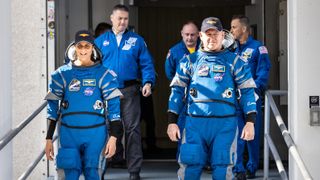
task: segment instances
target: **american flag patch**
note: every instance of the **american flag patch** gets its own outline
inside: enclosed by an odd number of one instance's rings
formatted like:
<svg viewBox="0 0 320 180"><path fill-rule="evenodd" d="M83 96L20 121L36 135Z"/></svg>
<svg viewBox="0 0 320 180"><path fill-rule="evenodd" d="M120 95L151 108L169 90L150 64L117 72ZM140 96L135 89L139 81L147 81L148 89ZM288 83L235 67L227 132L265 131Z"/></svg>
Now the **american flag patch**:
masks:
<svg viewBox="0 0 320 180"><path fill-rule="evenodd" d="M266 47L264 46L260 46L259 49L260 54L268 54L268 51Z"/></svg>

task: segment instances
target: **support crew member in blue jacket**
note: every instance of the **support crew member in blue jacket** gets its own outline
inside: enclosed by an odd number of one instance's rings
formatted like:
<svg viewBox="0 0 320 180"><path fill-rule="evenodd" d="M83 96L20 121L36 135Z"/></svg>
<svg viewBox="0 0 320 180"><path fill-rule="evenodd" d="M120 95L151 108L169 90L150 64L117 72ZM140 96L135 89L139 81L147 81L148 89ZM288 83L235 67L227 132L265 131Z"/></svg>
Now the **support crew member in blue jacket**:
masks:
<svg viewBox="0 0 320 180"><path fill-rule="evenodd" d="M178 116L184 106L183 99L185 95L185 88L188 88L187 97L187 115L185 128L181 137L182 141L180 152L179 161L184 164L184 168L180 168L178 174L179 179L192 180L196 180L200 179L203 167L209 158L212 169L212 179L233 179L232 167L235 162L236 151L237 129L237 121L236 110L237 102L236 92L237 88L241 90L242 96L240 104L244 110L246 117L246 124L240 136L245 140L252 140L254 136L254 124L256 113L256 107L254 93L255 84L251 76L250 71L243 60L227 49L223 48L222 43L224 36L223 28L220 20L215 17L209 17L203 20L200 33L201 45L199 50L183 59L171 84L171 94L169 99L168 122L168 135L172 141L177 141L180 137L180 131L176 124Z"/></svg>
<svg viewBox="0 0 320 180"><path fill-rule="evenodd" d="M198 39L199 35L198 28L196 24L192 21L189 21L184 24L182 28L181 33L182 40L169 49L169 51L166 58L165 65L165 71L167 78L171 81L175 75L176 71L176 68L179 67L180 60L181 60L187 55L191 54L196 51L197 51L199 46L200 40Z"/></svg>
<svg viewBox="0 0 320 180"><path fill-rule="evenodd" d="M148 50L145 42L143 38L134 32L127 30L129 19L129 8L123 5L116 5L113 9L111 16L110 16L112 24L112 30L105 33L100 36L95 40L95 44L101 49L103 56L103 65L108 68L115 71L118 76L119 86L120 90L124 96L121 100L121 112L125 130L126 157L130 179L140 179L140 173L142 161L143 160L141 142L140 117L141 110L140 107L140 97L139 93L140 85L137 79L141 79L142 85L142 95L146 97L151 95L151 88L155 82L155 73L153 60Z"/></svg>
<svg viewBox="0 0 320 180"><path fill-rule="evenodd" d="M45 148L46 155L49 160L53 160L54 154L52 140L57 121L61 119L60 136L60 146L56 159L57 168L64 170L66 180L78 180L81 173L83 173L86 180L99 180L98 167L100 154L104 146L105 150L104 154L108 157L112 157L115 153L116 143L122 133L122 125L120 115L120 99L121 93L118 88L118 84L116 74L112 71L104 67L101 62L101 54L99 57L99 50L94 47L94 40L92 35L87 30L81 30L76 33L74 46L72 55L69 59L72 61L67 64L62 66L52 73L48 94L45 98L48 102L47 117L50 122L47 134L46 149ZM110 129L110 135L105 147L106 141L108 134L106 124L106 114L109 121Z"/></svg>
<svg viewBox="0 0 320 180"><path fill-rule="evenodd" d="M251 70L251 73L256 85L255 92L259 97L256 103L257 109L257 117L255 125L255 137L253 141L245 141L240 138L238 139L237 156L237 162L234 169L238 179L254 178L259 165L260 135L262 119L262 113L261 109L264 92L267 88L269 76L269 71L271 66L267 48L260 42L256 40L255 41L251 35L250 37L250 29L249 18L243 15L236 15L232 17L231 26L231 32L236 40L237 40L238 46L235 52L237 54L248 63ZM240 106L239 113L239 120L238 124L240 131L244 126L244 116ZM243 157L245 146L247 146L248 152L248 161L245 168L243 162Z"/></svg>

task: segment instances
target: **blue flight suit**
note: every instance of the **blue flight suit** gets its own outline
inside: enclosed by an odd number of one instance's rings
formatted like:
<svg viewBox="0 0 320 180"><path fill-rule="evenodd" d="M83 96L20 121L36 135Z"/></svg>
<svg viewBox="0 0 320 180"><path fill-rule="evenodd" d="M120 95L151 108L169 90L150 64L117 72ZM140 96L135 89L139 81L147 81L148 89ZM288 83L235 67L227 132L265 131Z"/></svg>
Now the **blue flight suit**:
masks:
<svg viewBox="0 0 320 180"><path fill-rule="evenodd" d="M185 44L183 40L181 40L181 41L170 48L166 58L165 65L165 72L168 79L169 80L171 81L175 75L176 72L176 68L180 66L179 65L180 62L185 56L190 54L190 53ZM200 40L198 40L197 43L195 51L197 51L199 47Z"/></svg>
<svg viewBox="0 0 320 180"><path fill-rule="evenodd" d="M117 41L116 36L113 31L110 30L100 36L95 40L95 44L101 51L103 55L103 65L109 69L115 71L118 76L119 88L124 97L121 100L121 109L122 119L125 129L125 139L126 155L128 170L131 173L140 173L143 157L142 150L141 137L140 116L141 112L140 105L140 91L139 93L140 86L137 81L139 78L144 86L147 83L155 84L155 71L152 58L148 50L145 42L143 38L134 32L126 30L122 35L119 47ZM123 151L122 145L117 144L117 152L115 156L122 156L119 152Z"/></svg>
<svg viewBox="0 0 320 180"><path fill-rule="evenodd" d="M253 37L249 36L245 44L239 44L235 52L237 54L243 59L248 62L249 68L250 66L252 76L256 84L255 92L260 98L256 101L257 111L257 116L255 124L255 135L254 140L250 141L245 141L239 137L238 139L237 154L238 158L233 172L246 172L246 168L250 173L255 173L258 168L259 162L260 138L260 134L262 119L262 111L261 113L262 100L264 92L267 88L269 75L269 71L271 66L267 48L258 41L253 39ZM238 111L239 115L239 121L238 123L239 129L241 132L245 124L244 117L241 107ZM243 154L245 149L245 145L247 145L249 159L245 169L243 163Z"/></svg>
<svg viewBox="0 0 320 180"><path fill-rule="evenodd" d="M169 100L169 112L179 115L184 105L183 98L185 94L185 88L188 88L187 97L187 115L185 129L182 136L182 143L179 160L185 166L179 169L178 174L179 178L187 180L195 180L200 179L202 168L209 158L212 168L212 179L233 179L232 169L236 156L237 125L236 108L237 104L236 89L240 89L242 96L240 103L246 115L252 114L256 113L256 107L254 93L255 84L251 76L250 69L246 66L245 62L233 53L228 50L224 50L220 52L206 52L201 49L182 60L175 76L171 83L171 94Z"/></svg>
<svg viewBox="0 0 320 180"><path fill-rule="evenodd" d="M61 115L60 140L61 148L60 146L56 159L57 167L64 170L66 180L78 180L82 171L86 179L95 180L99 180L98 167L100 154L106 142L107 137L106 116L110 122L120 121L120 99L121 93L118 88L118 84L116 74L112 71L104 67L99 60L94 65L86 67L78 66L73 65L71 62L62 66L52 73L51 80L49 88L49 92L45 99L48 100L48 107L47 111L49 120L57 121Z"/></svg>
<svg viewBox="0 0 320 180"><path fill-rule="evenodd" d="M166 58L165 65L165 72L168 79L168 80L172 81L173 77L174 77L176 72L176 68L179 67L179 64L182 59L186 56L190 54L190 53L185 44L183 40L181 40L181 41L170 48ZM181 113L182 114L179 114L178 122L177 122L181 135L185 125L186 111L186 107L184 107ZM178 143L177 155L178 157L181 142L180 139ZM200 42L200 41L198 38L197 44L195 50L196 51L198 50Z"/></svg>

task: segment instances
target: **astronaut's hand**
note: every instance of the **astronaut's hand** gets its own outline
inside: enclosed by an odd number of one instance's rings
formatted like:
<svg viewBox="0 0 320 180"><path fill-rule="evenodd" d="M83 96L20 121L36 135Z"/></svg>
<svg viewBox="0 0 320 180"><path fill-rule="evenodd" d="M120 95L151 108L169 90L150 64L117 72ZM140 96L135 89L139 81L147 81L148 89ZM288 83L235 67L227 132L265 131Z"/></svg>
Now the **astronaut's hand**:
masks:
<svg viewBox="0 0 320 180"><path fill-rule="evenodd" d="M110 158L115 154L116 148L116 144L117 138L113 136L112 135L109 139L105 148L105 150L104 154L106 158Z"/></svg>
<svg viewBox="0 0 320 180"><path fill-rule="evenodd" d="M179 127L178 127L176 123L171 123L168 125L167 132L167 133L171 141L177 141L181 138L180 133Z"/></svg>
<svg viewBox="0 0 320 180"><path fill-rule="evenodd" d="M150 83L146 83L143 87L142 90L142 95L145 97L149 97L147 96L151 95L152 91L151 90L151 84Z"/></svg>
<svg viewBox="0 0 320 180"><path fill-rule="evenodd" d="M51 139L47 139L46 142L45 151L47 159L52 161L54 157L54 149L53 144Z"/></svg>
<svg viewBox="0 0 320 180"><path fill-rule="evenodd" d="M244 127L241 135L241 139L249 141L254 139L254 123L251 122L247 122Z"/></svg>

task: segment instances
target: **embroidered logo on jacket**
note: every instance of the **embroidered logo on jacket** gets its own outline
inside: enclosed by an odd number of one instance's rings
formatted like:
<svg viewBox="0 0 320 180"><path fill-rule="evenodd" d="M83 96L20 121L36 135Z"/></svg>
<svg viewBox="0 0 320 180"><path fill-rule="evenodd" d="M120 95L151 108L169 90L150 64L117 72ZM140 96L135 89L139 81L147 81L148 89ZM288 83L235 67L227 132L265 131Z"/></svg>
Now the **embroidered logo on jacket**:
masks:
<svg viewBox="0 0 320 180"><path fill-rule="evenodd" d="M83 79L83 86L96 86L96 79Z"/></svg>
<svg viewBox="0 0 320 180"><path fill-rule="evenodd" d="M242 53L241 58L244 59L246 61L250 58L252 57L252 52L253 54L254 49L250 48L248 48Z"/></svg>
<svg viewBox="0 0 320 180"><path fill-rule="evenodd" d="M103 46L107 46L111 43L110 42L106 40L104 41L103 42Z"/></svg>
<svg viewBox="0 0 320 180"><path fill-rule="evenodd" d="M224 77L225 73L216 73L214 76L214 80L217 82L221 82L223 79L223 75Z"/></svg>
<svg viewBox="0 0 320 180"><path fill-rule="evenodd" d="M130 50L132 46L135 46L137 39L138 38L130 37L129 39L125 41L125 45L123 46L122 50Z"/></svg>
<svg viewBox="0 0 320 180"><path fill-rule="evenodd" d="M221 65L214 65L212 71L215 72L225 72L225 66Z"/></svg>
<svg viewBox="0 0 320 180"><path fill-rule="evenodd" d="M260 54L268 54L268 51L266 47L264 46L260 46L259 49Z"/></svg>
<svg viewBox="0 0 320 180"><path fill-rule="evenodd" d="M87 96L92 96L95 88L91 87L87 87L84 91L84 95Z"/></svg>
<svg viewBox="0 0 320 180"><path fill-rule="evenodd" d="M208 65L207 64L203 64L203 66L202 64L198 70L198 74L197 72L198 76L207 76L209 72L209 68L210 69Z"/></svg>
<svg viewBox="0 0 320 180"><path fill-rule="evenodd" d="M79 91L80 90L81 82L77 79L72 79L72 80L69 85L69 87L68 85L69 91Z"/></svg>

